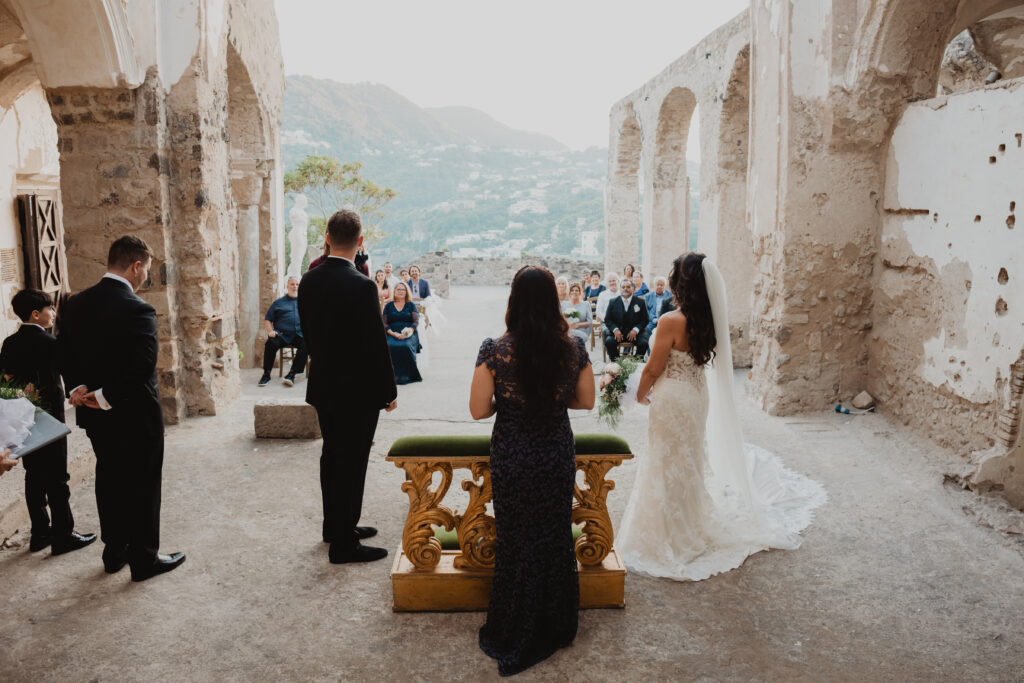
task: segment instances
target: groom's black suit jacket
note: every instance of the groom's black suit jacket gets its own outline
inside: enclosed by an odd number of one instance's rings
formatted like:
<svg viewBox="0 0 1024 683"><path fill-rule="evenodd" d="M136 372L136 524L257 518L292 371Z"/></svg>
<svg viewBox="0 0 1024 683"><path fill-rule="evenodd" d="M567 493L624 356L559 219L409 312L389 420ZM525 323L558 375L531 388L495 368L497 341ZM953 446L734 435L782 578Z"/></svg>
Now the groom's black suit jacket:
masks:
<svg viewBox="0 0 1024 683"><path fill-rule="evenodd" d="M625 310L621 296L614 299L609 303L604 322L608 334L612 334L617 329L621 329L623 336L627 335L633 328L637 328L641 337L646 336L646 329L649 321L649 317L644 299L634 294L631 298L628 310Z"/></svg>
<svg viewBox="0 0 1024 683"><path fill-rule="evenodd" d="M352 263L344 259L328 257L320 266L306 273L299 286L298 307L301 327L311 358L311 365L307 385L306 402L315 407L349 407L364 412L368 409L378 411L384 408L397 397L394 373L383 325L376 285L356 270Z"/></svg>

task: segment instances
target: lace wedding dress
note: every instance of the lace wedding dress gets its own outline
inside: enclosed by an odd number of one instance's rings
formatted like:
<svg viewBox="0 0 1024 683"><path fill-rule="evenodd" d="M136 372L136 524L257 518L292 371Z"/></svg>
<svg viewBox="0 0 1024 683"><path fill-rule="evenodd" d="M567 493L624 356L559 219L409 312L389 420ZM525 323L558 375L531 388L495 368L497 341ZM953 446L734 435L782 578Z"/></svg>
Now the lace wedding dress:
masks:
<svg viewBox="0 0 1024 683"><path fill-rule="evenodd" d="M812 522L813 510L828 499L822 485L787 469L775 455L750 444L744 444L732 394L732 360L727 327L720 332L716 323L716 336L720 341L716 358L709 370L696 364L689 353L671 349L665 370L653 387L649 416L648 450L638 456L638 471L615 542L629 570L648 575L683 580L700 580L738 567L749 555L770 548L794 549L801 544L800 532ZM716 320L725 320L724 286L715 266L705 259L705 274Z"/></svg>

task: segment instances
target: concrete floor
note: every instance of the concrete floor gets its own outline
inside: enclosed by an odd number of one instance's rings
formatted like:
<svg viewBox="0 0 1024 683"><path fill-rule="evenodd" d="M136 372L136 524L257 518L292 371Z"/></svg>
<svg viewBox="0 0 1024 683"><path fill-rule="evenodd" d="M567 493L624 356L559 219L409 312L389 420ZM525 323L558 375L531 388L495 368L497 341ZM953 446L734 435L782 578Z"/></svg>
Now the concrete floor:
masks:
<svg viewBox="0 0 1024 683"><path fill-rule="evenodd" d="M523 680L1020 680L1024 672L1024 543L1024 516L998 502L944 485L942 475L957 458L903 432L882 416L842 417L826 412L789 419L767 417L744 398L740 409L748 440L780 454L791 467L824 483L830 495L799 550L759 553L733 572L694 584L628 576L625 610L584 610L575 644L519 677ZM252 403L264 395L301 397L305 386L255 388L258 371L246 372L243 398L214 418L197 418L168 430L163 493L163 550L189 554L181 570L133 585L126 570L112 577L103 574L99 545L68 555L30 554L24 546L0 551L0 680L472 680L497 678L495 664L475 646L484 614L392 614L388 560L364 566L331 566L320 537L319 442L258 441L253 437ZM379 542L395 553L406 511L401 472L382 458L398 436L426 433L488 433L489 423L473 424L465 407L479 340L501 332L505 293L499 288L457 288L444 310L450 322L440 339L426 337L431 356L424 383L400 388L399 410L382 416L369 469L363 522L380 528ZM91 478L72 492L79 530L98 530ZM609 499L615 521L620 517L634 477L635 461L611 473L618 484ZM635 414L619 430L643 457L645 424ZM573 420L576 431L600 431L594 414L578 414Z"/></svg>

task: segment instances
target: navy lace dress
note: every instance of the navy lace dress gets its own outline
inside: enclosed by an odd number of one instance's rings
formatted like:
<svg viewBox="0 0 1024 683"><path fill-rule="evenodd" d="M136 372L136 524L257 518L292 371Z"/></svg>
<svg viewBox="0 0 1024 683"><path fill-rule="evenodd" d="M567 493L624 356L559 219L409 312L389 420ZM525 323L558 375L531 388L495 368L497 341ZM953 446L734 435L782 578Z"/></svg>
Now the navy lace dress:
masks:
<svg viewBox="0 0 1024 683"><path fill-rule="evenodd" d="M417 363L416 356L419 350L419 341L417 329L418 319L417 306L412 302L406 302L400 311L393 302L388 302L383 311L384 326L389 330L401 334L406 327L415 330L410 338L399 339L387 334L387 340L394 370L396 383L401 384L422 381Z"/></svg>
<svg viewBox="0 0 1024 683"><path fill-rule="evenodd" d="M571 523L575 470L575 449L566 404L573 395L579 372L590 362L583 342L577 338L575 363L558 382L557 411L544 423L526 415L524 402L517 385L510 338L485 339L478 354L477 365L485 363L495 377L496 418L492 433L490 463L497 542L494 574L487 620L479 635L480 648L498 661L500 675L513 675L547 658L558 649L571 644L576 634L579 587Z"/></svg>

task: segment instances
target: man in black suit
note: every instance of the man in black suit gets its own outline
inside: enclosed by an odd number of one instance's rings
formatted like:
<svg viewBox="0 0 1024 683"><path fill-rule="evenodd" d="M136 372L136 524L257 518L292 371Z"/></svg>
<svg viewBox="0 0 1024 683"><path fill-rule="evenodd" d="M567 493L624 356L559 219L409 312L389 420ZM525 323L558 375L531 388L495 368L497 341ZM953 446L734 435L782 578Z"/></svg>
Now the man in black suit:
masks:
<svg viewBox="0 0 1024 683"><path fill-rule="evenodd" d="M642 356L647 353L648 335L647 328L649 320L646 303L642 298L633 295L633 283L625 277L620 285L621 295L609 303L604 322L604 340L608 356L613 361L618 358L618 344L627 340L635 345L636 354Z"/></svg>
<svg viewBox="0 0 1024 683"><path fill-rule="evenodd" d="M48 331L53 325L55 314L53 301L49 294L35 289L24 289L15 294L11 306L23 323L15 333L4 340L0 356L0 367L5 378L27 389L31 385L44 409L57 420L64 421L65 395L59 372L57 341ZM24 457L25 471L25 498L31 522L30 552L37 552L52 544L52 554L58 555L85 547L96 539L95 534L80 534L73 529L74 522L70 504L69 475L67 471L67 439L62 438Z"/></svg>
<svg viewBox="0 0 1024 683"><path fill-rule="evenodd" d="M172 570L184 563L184 553L158 554L162 467L164 446L163 419L156 374L158 343L155 309L134 293L148 279L152 258L147 244L136 236L124 236L110 246L107 271L99 283L72 297L62 306L58 327L64 375L79 426L85 429L96 453L96 497L104 548L103 561L107 573L115 573L128 563L133 581L141 581Z"/></svg>
<svg viewBox="0 0 1024 683"><path fill-rule="evenodd" d="M320 473L324 513L323 540L330 543L329 560L336 564L374 561L387 556L387 550L363 545L359 541L376 534L376 528L358 526L369 454L381 409L394 410L397 405L397 393L392 365L381 316L376 285L356 270L353 260L363 240L361 221L357 212L341 209L328 220L326 238L330 254L321 266L306 273L300 284L298 302L300 322L311 358L306 401L316 408L323 439Z"/></svg>

